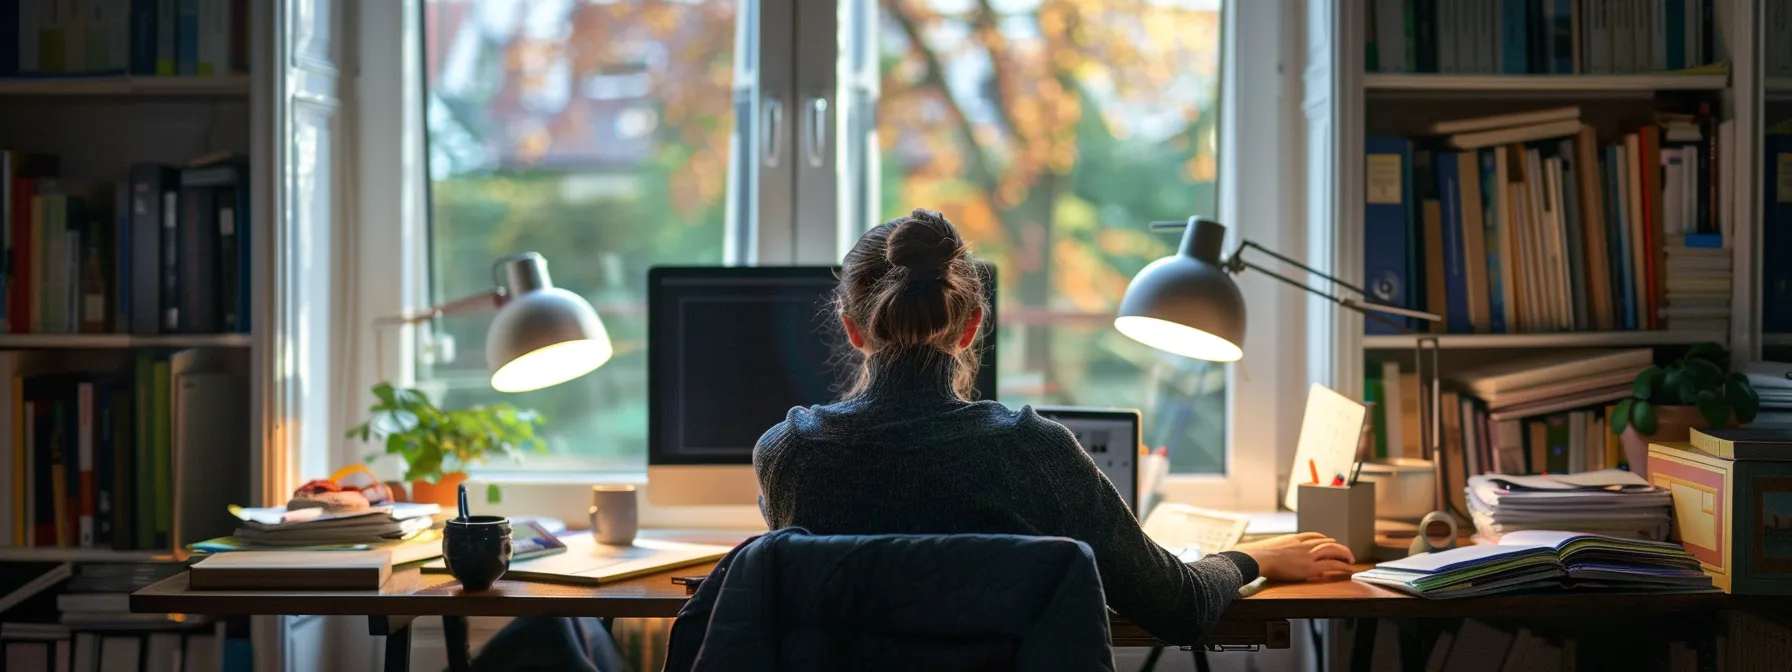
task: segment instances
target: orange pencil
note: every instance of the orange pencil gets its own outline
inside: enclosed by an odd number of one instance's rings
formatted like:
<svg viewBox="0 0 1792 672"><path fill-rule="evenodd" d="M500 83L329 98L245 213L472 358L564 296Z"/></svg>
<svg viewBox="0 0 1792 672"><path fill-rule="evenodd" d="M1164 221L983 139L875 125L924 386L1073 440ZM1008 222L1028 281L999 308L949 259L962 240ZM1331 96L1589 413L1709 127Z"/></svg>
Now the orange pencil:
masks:
<svg viewBox="0 0 1792 672"><path fill-rule="evenodd" d="M1309 459L1309 467L1311 475L1311 485L1320 485L1319 474L1316 465L1316 461L1313 459Z"/></svg>

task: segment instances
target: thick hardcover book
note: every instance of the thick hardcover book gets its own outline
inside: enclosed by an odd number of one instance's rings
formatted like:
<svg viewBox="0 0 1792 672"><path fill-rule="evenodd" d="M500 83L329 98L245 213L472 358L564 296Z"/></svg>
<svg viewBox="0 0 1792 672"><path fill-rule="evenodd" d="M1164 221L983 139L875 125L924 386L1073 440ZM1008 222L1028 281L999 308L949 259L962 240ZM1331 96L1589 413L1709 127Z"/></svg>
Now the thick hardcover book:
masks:
<svg viewBox="0 0 1792 672"><path fill-rule="evenodd" d="M1427 292L1442 292L1446 328L1448 333L1470 333L1474 330L1469 309L1467 268L1463 242L1464 216L1463 182L1461 178L1459 153L1441 151L1434 160L1439 200L1441 204L1441 246L1433 247L1442 254L1426 260L1427 267L1442 264L1442 287L1427 286Z"/></svg>
<svg viewBox="0 0 1792 672"><path fill-rule="evenodd" d="M1402 138L1371 137L1366 140L1365 244L1364 285L1372 301L1400 307L1410 307L1411 293L1407 248L1414 243L1410 234L1415 207L1411 174L1412 145ZM1375 319L1365 319L1365 332L1371 334L1397 334L1402 330L1392 325Z"/></svg>
<svg viewBox="0 0 1792 672"><path fill-rule="evenodd" d="M219 330L218 233L214 188L182 186L182 213L178 227L180 265L176 272L178 286L177 319L173 330L184 333L214 333Z"/></svg>
<svg viewBox="0 0 1792 672"><path fill-rule="evenodd" d="M136 164L131 171L130 252L128 262L129 271L130 333L152 334L162 332L163 302L162 284L164 221L173 222L178 216L178 172L170 167L151 164Z"/></svg>

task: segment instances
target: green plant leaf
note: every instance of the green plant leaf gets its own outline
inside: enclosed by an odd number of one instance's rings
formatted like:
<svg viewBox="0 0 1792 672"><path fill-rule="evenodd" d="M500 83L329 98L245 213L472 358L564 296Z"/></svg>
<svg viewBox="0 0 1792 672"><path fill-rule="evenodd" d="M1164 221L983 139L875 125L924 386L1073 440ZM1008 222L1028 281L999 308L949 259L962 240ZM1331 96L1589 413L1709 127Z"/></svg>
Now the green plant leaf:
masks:
<svg viewBox="0 0 1792 672"><path fill-rule="evenodd" d="M375 433L388 436L406 433L417 427L420 422L419 416L407 410L390 410L376 413L369 422L371 430Z"/></svg>
<svg viewBox="0 0 1792 672"><path fill-rule="evenodd" d="M1727 380L1746 384L1750 382L1747 375L1741 372L1732 372L1727 375Z"/></svg>
<svg viewBox="0 0 1792 672"><path fill-rule="evenodd" d="M1707 341L1690 346L1682 361L1689 362L1694 359L1703 360L1723 368L1727 368L1728 354L1724 347L1719 343Z"/></svg>
<svg viewBox="0 0 1792 672"><path fill-rule="evenodd" d="M1709 390L1699 392L1697 407L1708 428L1720 428L1726 426L1731 410L1730 405L1724 398Z"/></svg>
<svg viewBox="0 0 1792 672"><path fill-rule="evenodd" d="M486 503L497 504L502 502L502 489L497 483L488 483L486 489Z"/></svg>
<svg viewBox="0 0 1792 672"><path fill-rule="evenodd" d="M1692 384L1690 377L1683 369L1668 369L1664 375L1662 384L1657 394L1646 398L1672 405L1682 405L1691 403L1696 396L1696 390Z"/></svg>
<svg viewBox="0 0 1792 672"><path fill-rule="evenodd" d="M1633 384L1633 395L1638 398L1646 399L1654 396L1655 392L1662 384L1667 372L1660 367L1653 366L1639 373L1636 377Z"/></svg>
<svg viewBox="0 0 1792 672"><path fill-rule="evenodd" d="M1683 368L1699 391L1713 390L1723 383L1725 377L1722 369L1716 364L1705 359L1689 358Z"/></svg>
<svg viewBox="0 0 1792 672"><path fill-rule="evenodd" d="M1617 402L1612 412L1609 424L1611 432L1615 435L1621 435L1628 425L1632 406L1636 398L1625 398Z"/></svg>
<svg viewBox="0 0 1792 672"><path fill-rule="evenodd" d="M1658 427L1656 414L1652 404L1640 400L1632 404L1630 411L1630 421L1640 435L1651 436L1657 431Z"/></svg>
<svg viewBox="0 0 1792 672"><path fill-rule="evenodd" d="M1725 385L1725 398L1730 402L1737 420L1744 424L1752 422L1758 413L1759 409L1759 401L1757 393L1744 381L1729 380Z"/></svg>

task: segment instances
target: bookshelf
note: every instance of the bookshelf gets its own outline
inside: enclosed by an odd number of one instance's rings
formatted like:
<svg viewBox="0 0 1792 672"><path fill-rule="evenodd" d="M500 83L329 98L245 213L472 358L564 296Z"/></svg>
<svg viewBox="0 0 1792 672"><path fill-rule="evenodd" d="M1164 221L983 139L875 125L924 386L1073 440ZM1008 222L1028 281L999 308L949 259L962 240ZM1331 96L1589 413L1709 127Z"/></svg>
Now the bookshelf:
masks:
<svg viewBox="0 0 1792 672"><path fill-rule="evenodd" d="M1589 75L1534 75L1400 73L1368 72L1366 55L1373 31L1367 0L1307 0L1304 44L1302 122L1308 143L1305 204L1308 247L1320 268L1353 283L1364 281L1365 141L1370 136L1420 137L1431 122L1575 105L1582 107L1582 120L1599 130L1601 144L1665 102L1700 100L1715 102L1719 118L1735 123L1736 142L1723 168L1741 177L1735 181L1729 243L1733 267L1733 300L1728 329L1652 331L1440 335L1439 346L1467 357L1524 349L1681 346L1704 341L1723 342L1744 361L1759 357L1761 339L1758 316L1760 152L1763 100L1792 100L1792 78L1761 78L1760 4L1746 0L1718 0L1719 60L1729 62L1728 72ZM1400 351L1417 348L1418 335L1365 335L1362 316L1314 301L1307 311L1311 332L1333 335L1308 347L1307 360L1314 379L1355 397L1363 392L1367 358L1405 357Z"/></svg>
<svg viewBox="0 0 1792 672"><path fill-rule="evenodd" d="M1729 74L1599 75L1462 75L1438 74L1365 73L1362 85L1371 94L1387 93L1484 94L1512 94L1532 96L1639 94L1647 95L1662 91L1720 91L1728 86Z"/></svg>
<svg viewBox="0 0 1792 672"><path fill-rule="evenodd" d="M152 551L124 551L102 548L18 547L0 547L0 562L129 562L133 563L146 562L174 562L178 560L171 554Z"/></svg>
<svg viewBox="0 0 1792 672"><path fill-rule="evenodd" d="M1678 345L1690 345L1707 341L1722 342L1727 339L1727 333L1719 330L1660 330L1656 331L1612 331L1494 334L1437 334L1438 346L1443 349L1462 350L1493 350L1514 349L1644 347ZM1365 350L1400 350L1416 348L1419 340L1430 334L1403 334L1399 335L1371 335L1363 337L1362 346Z"/></svg>
<svg viewBox="0 0 1792 672"><path fill-rule="evenodd" d="M254 345L251 334L179 334L157 335L109 334L0 334L0 349L116 349L147 348L249 348Z"/></svg>
<svg viewBox="0 0 1792 672"><path fill-rule="evenodd" d="M121 77L0 79L0 97L42 96L141 97L214 97L221 96L246 97L250 90L250 78L246 74L210 77Z"/></svg>

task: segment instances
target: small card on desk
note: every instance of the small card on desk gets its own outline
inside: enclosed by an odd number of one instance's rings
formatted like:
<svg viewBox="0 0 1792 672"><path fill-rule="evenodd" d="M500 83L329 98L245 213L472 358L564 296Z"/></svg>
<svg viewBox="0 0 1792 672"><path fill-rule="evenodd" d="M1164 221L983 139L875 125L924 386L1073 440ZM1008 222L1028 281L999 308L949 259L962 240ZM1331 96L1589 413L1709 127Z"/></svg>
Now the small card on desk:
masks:
<svg viewBox="0 0 1792 672"><path fill-rule="evenodd" d="M244 551L215 554L193 565L189 571L189 588L196 590L378 590L391 573L391 553L384 550L370 551Z"/></svg>

